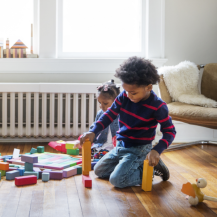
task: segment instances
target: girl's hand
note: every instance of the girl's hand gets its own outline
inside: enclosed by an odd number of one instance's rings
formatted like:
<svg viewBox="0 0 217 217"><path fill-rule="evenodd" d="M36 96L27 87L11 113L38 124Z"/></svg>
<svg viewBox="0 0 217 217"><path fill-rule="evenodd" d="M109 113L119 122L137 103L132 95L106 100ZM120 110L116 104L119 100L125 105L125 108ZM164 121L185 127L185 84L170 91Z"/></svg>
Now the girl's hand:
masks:
<svg viewBox="0 0 217 217"><path fill-rule="evenodd" d="M95 133L91 132L86 132L88 133L84 133L80 138L80 145L82 146L86 139L89 139L91 143L92 144L95 137Z"/></svg>
<svg viewBox="0 0 217 217"><path fill-rule="evenodd" d="M146 160L149 160L149 166L153 166L153 167L157 165L159 161L160 157L159 153L155 150L151 150L148 154L147 153Z"/></svg>

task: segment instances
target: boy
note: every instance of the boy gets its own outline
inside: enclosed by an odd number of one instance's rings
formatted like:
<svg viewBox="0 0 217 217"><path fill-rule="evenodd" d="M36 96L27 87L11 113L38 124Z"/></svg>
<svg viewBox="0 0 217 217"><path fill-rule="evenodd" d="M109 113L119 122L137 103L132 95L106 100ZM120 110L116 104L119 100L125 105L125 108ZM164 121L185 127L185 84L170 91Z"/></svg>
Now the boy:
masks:
<svg viewBox="0 0 217 217"><path fill-rule="evenodd" d="M103 157L96 165L94 169L96 175L102 178L109 178L109 181L116 187L122 188L130 186L141 185L142 181L143 166L143 162L145 159L149 159L149 165L155 167L156 174L161 176L165 182L169 177L169 171L160 158L160 154L171 144L175 136L176 132L172 122L171 118L168 114L168 109L166 103L156 96L152 89L152 85L157 83L160 79L155 66L148 60L137 57L131 57L120 66L116 71L115 76L121 80L124 91L118 95L111 107L104 113L91 130L83 135L80 140L81 146L87 137L92 142L96 134L104 129L119 115L119 130L117 133L117 143L116 147ZM156 129L158 123L160 123L163 137L153 149L151 144L155 137Z"/></svg>

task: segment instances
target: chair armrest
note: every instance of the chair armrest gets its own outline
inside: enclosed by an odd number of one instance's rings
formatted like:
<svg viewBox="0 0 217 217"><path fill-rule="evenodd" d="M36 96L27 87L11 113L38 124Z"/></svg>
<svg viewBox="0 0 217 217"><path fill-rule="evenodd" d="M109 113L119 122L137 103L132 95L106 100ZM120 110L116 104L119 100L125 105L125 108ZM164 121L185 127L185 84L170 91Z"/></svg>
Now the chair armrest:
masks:
<svg viewBox="0 0 217 217"><path fill-rule="evenodd" d="M172 99L169 93L163 78L163 75L160 75L160 81L158 85L159 85L160 95L161 95L161 99L168 104L172 102Z"/></svg>

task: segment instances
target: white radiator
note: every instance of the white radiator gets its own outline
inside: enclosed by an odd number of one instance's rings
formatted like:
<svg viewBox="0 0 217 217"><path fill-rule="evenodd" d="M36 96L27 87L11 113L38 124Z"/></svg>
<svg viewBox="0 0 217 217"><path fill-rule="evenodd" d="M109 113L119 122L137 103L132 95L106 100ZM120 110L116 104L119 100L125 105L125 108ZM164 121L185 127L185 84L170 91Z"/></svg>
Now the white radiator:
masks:
<svg viewBox="0 0 217 217"><path fill-rule="evenodd" d="M99 106L95 96L96 88L99 84L50 83L0 83L0 136L4 138L8 137L42 138L51 138L55 137L62 138L68 138L72 137L77 138L77 136L86 131L93 122L97 111L99 110Z"/></svg>

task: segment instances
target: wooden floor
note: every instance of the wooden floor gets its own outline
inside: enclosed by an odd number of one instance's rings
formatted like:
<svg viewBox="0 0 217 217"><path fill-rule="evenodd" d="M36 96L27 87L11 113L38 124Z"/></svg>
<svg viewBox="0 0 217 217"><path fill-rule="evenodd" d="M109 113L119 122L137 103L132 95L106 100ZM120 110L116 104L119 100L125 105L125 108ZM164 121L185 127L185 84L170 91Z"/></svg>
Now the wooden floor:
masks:
<svg viewBox="0 0 217 217"><path fill-rule="evenodd" d="M93 181L93 185L92 189L85 189L82 184L81 175L79 175L59 181L52 180L46 183L39 180L37 185L18 187L14 186L14 181L6 181L4 177L0 182L0 216L7 217L17 216L22 217L29 216L33 217L40 216L65 217L70 216L79 217L83 216L88 217L112 217L121 216L125 217L130 216L140 217L147 216L155 216L159 217L168 216L186 216L199 217L206 216L208 217L217 216L217 202L211 202L207 201L195 207L191 207L185 197L180 191L183 183L189 182L195 182L195 179L202 177L207 179L209 185L202 191L209 196L217 197L217 147L204 145L202 146L194 146L190 148L164 153L161 157L170 169L171 176L170 180L163 183L159 177L154 178L152 192L143 192L140 187L135 187L123 189L114 188L107 180L97 179L92 170L91 175ZM20 149L22 154L30 151L31 147L36 147L39 145L45 145L46 152L57 152L45 144L40 143L38 144L33 143L23 144L7 144L0 144L0 151L2 155L12 154L14 148Z"/></svg>

